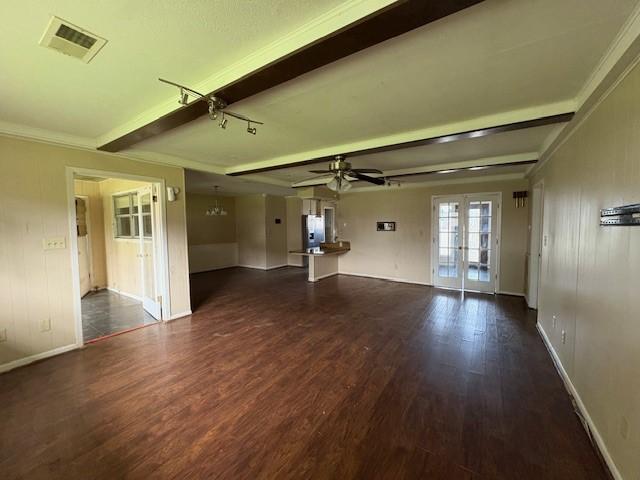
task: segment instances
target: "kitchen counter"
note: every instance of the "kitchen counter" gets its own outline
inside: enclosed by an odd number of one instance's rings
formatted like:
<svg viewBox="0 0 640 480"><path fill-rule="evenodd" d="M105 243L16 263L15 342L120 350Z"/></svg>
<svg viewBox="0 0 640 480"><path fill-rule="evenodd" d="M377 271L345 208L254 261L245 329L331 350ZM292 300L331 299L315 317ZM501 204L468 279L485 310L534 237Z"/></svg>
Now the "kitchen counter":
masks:
<svg viewBox="0 0 640 480"><path fill-rule="evenodd" d="M341 241L334 243L322 243L319 247L297 250L291 250L289 254L305 256L309 257L309 272L308 281L313 282L338 274L338 255L346 253L350 250L350 242Z"/></svg>
<svg viewBox="0 0 640 480"><path fill-rule="evenodd" d="M314 248L295 250L290 251L289 253L294 255L309 256L337 255L348 252L351 248L332 248L314 247Z"/></svg>

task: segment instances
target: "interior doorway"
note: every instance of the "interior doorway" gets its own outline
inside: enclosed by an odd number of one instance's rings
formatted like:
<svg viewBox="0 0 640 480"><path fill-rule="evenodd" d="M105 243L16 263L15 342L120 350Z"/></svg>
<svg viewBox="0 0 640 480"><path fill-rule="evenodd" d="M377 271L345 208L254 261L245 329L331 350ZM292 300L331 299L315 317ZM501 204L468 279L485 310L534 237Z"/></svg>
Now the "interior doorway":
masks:
<svg viewBox="0 0 640 480"><path fill-rule="evenodd" d="M71 242L77 286L74 281L77 300L77 327L78 343L87 343L159 322L168 311L166 290L168 273L166 269L166 231L164 223L164 210L161 203L164 184L140 178L123 178L119 176L79 173L73 170L69 177L73 194L73 220Z"/></svg>
<svg viewBox="0 0 640 480"><path fill-rule="evenodd" d="M499 280L498 272L499 258L500 206L502 196L498 193L488 193L486 194L470 194L451 196L436 196L432 198L433 210L433 240L432 273L434 286L439 287L495 294Z"/></svg>
<svg viewBox="0 0 640 480"><path fill-rule="evenodd" d="M537 309L538 305L539 276L542 250L541 251L542 239L543 211L543 202L544 190L543 183L538 183L532 188L531 211L531 228L530 249L529 254L527 303L530 308Z"/></svg>

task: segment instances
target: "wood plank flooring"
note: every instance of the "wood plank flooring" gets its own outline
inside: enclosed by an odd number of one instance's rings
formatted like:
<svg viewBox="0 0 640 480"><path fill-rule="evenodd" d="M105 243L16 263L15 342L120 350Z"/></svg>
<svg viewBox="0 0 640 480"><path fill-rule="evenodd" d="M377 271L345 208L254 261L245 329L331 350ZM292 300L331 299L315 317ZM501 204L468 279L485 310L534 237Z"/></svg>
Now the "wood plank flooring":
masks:
<svg viewBox="0 0 640 480"><path fill-rule="evenodd" d="M190 317L117 336L64 355L0 375L0 476L4 479L175 479L196 478L219 479L603 479L607 478L573 410L569 399L535 328L535 319L519 297L465 295L419 286L339 275L310 285L302 269L286 268L269 272L234 269L195 275L192 279L192 294L196 312Z"/></svg>

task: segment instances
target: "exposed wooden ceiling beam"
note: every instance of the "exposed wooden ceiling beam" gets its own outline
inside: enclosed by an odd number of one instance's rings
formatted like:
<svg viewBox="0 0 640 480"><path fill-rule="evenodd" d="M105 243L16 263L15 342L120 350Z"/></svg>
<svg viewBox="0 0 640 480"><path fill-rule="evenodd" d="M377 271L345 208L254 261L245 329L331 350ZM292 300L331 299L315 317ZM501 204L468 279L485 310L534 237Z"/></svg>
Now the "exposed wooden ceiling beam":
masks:
<svg viewBox="0 0 640 480"><path fill-rule="evenodd" d="M449 169L443 168L435 169L427 171L407 173L401 174L379 175L378 178L395 179L416 176L424 176L438 174L446 175L448 173L456 173L468 171L491 169L524 165L529 165L537 163L539 159L533 159L531 160L526 160L510 162L486 164L467 167L461 167ZM326 184L324 183L309 183L311 184L296 185L291 188L305 188L315 186L321 186ZM361 180L354 180L349 183L359 183Z"/></svg>
<svg viewBox="0 0 640 480"><path fill-rule="evenodd" d="M401 0L310 44L303 47L220 89L210 93L225 100L229 105L254 95L389 39L405 33L479 3L484 0L440 0L436 1L414 0ZM197 101L173 111L145 125L99 147L98 150L113 152L120 151L144 140L185 124L207 114L207 104L203 101Z"/></svg>
<svg viewBox="0 0 640 480"><path fill-rule="evenodd" d="M359 156L416 147L450 142L473 138L477 138L495 134L559 123L565 123L570 121L574 117L574 112L568 112L524 121L488 127L486 128L462 132L394 144L387 145L361 150L349 152L341 152L335 153L351 158ZM248 170L229 173L226 175L236 176L260 173L313 164L332 161L335 156L326 156L317 158L309 159L283 164Z"/></svg>

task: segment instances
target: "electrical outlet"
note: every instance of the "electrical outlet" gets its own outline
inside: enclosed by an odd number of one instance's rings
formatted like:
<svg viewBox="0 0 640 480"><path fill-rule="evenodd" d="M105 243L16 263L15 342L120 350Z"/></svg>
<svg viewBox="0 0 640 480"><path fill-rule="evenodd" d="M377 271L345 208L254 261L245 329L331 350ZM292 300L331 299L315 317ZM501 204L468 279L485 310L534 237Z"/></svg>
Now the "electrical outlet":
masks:
<svg viewBox="0 0 640 480"><path fill-rule="evenodd" d="M557 327L557 316L555 315L553 315L552 320L552 325L554 329Z"/></svg>
<svg viewBox="0 0 640 480"><path fill-rule="evenodd" d="M562 340L562 344L565 344L566 342L566 331L564 330L563 329L561 334Z"/></svg>
<svg viewBox="0 0 640 480"><path fill-rule="evenodd" d="M43 239L43 246L44 250L65 249L66 247L66 237L51 237Z"/></svg>
<svg viewBox="0 0 640 480"><path fill-rule="evenodd" d="M4 329L0 329L0 342L3 342L7 341L7 332L6 328L2 328Z"/></svg>
<svg viewBox="0 0 640 480"><path fill-rule="evenodd" d="M51 330L51 323L50 318L45 318L47 319L42 319L40 323L40 330L41 332L45 332Z"/></svg>

